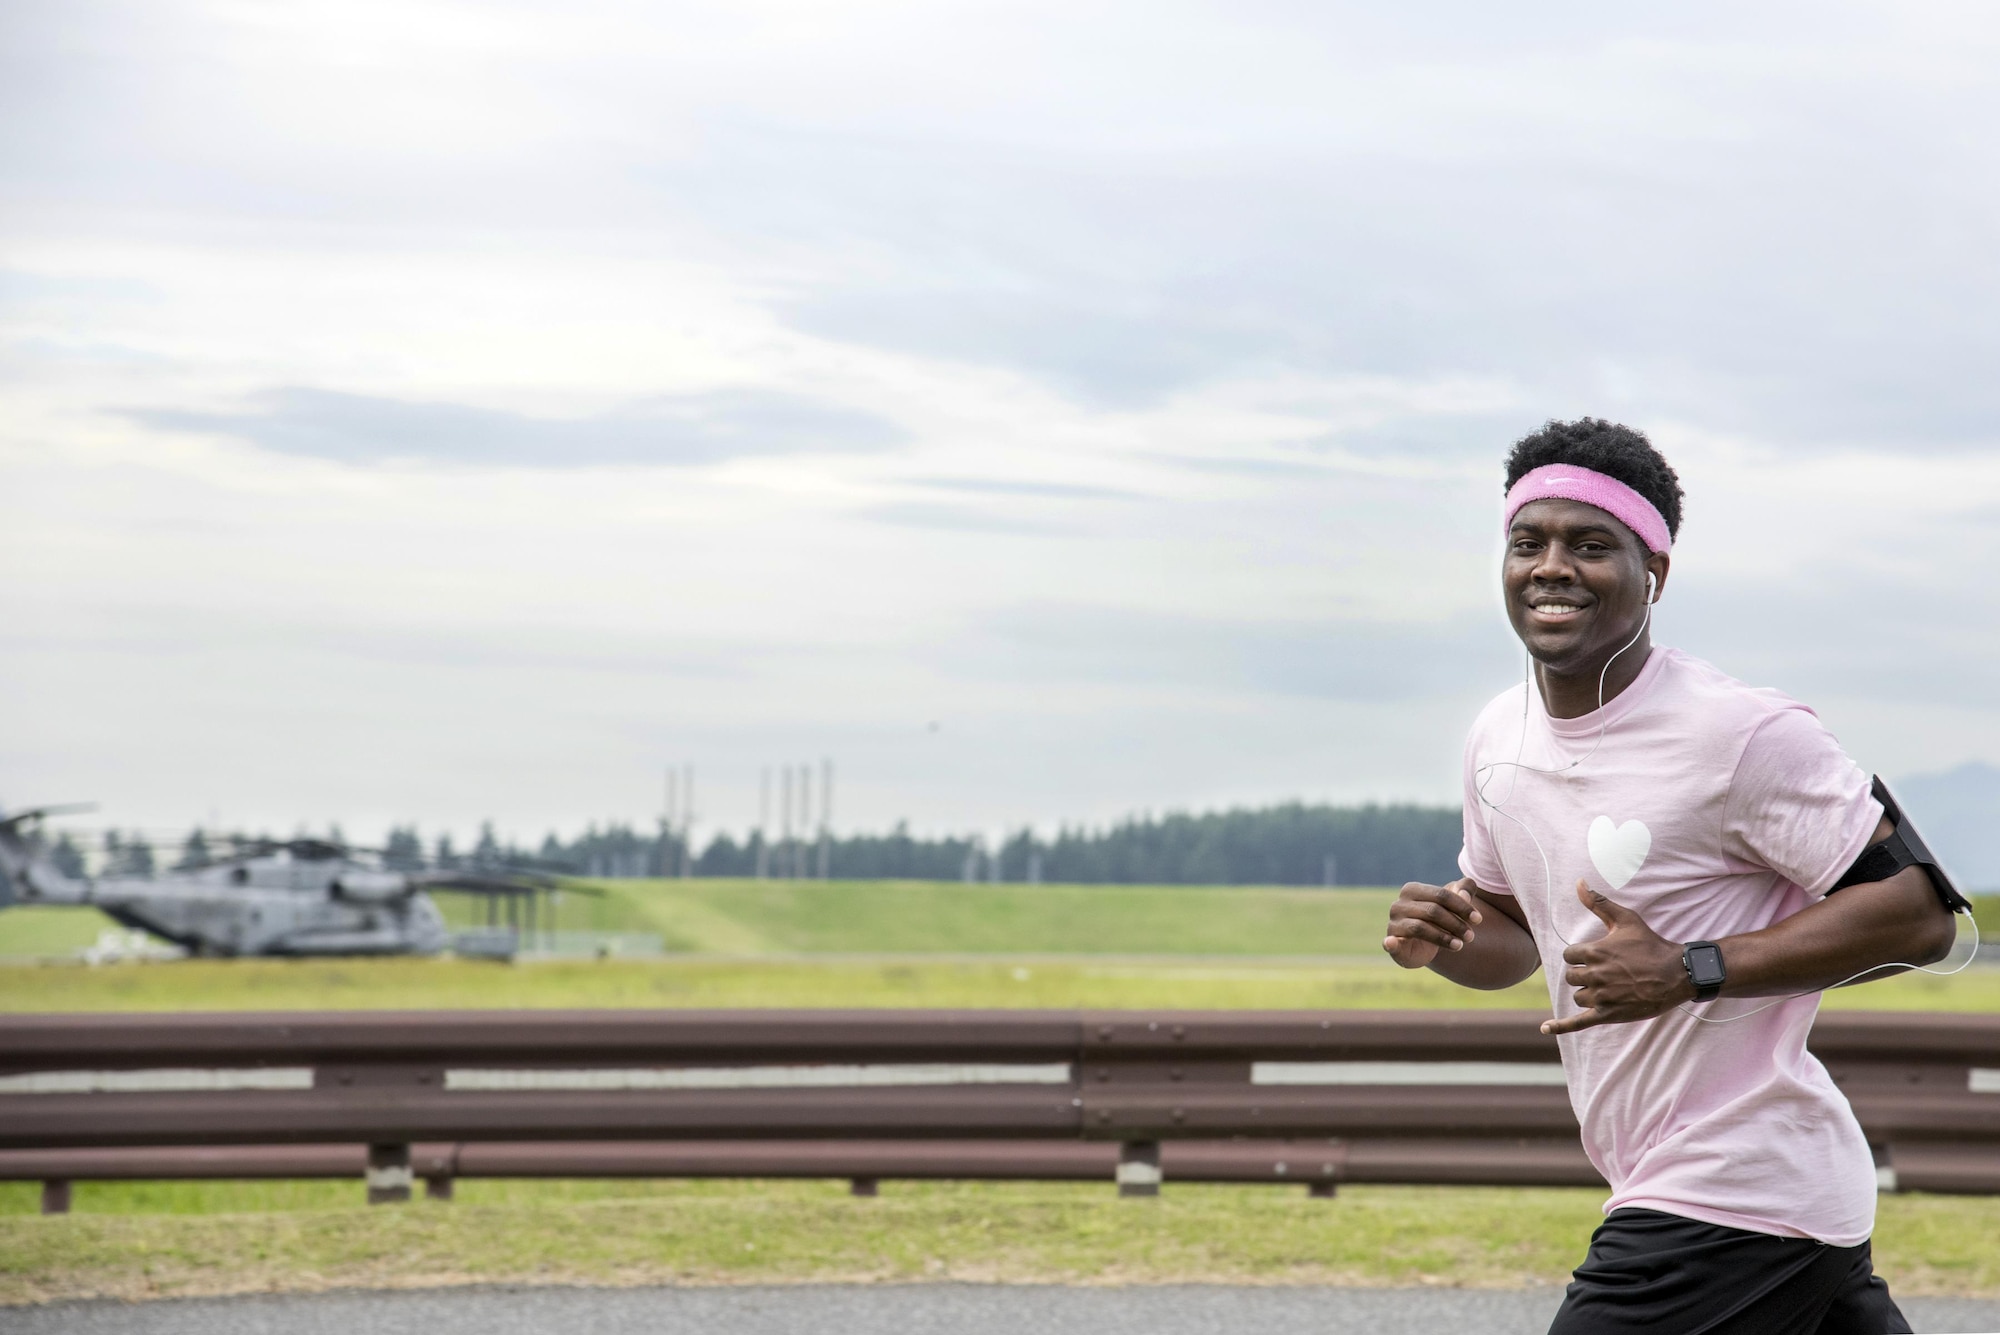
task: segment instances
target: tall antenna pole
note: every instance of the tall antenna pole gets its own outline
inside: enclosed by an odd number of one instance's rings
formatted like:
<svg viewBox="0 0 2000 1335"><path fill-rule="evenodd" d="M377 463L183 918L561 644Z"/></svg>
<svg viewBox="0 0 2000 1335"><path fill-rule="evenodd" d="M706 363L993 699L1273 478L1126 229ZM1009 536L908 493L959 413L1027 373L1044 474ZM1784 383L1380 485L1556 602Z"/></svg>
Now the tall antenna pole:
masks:
<svg viewBox="0 0 2000 1335"><path fill-rule="evenodd" d="M795 852L794 867L794 876L800 880L809 876L808 851L812 830L812 782L811 767L809 763L803 763L798 766L800 790L800 838Z"/></svg>
<svg viewBox="0 0 2000 1335"><path fill-rule="evenodd" d="M833 766L830 758L823 758L821 769L821 805L819 829L817 878L822 881L830 880L830 825L832 810L833 786Z"/></svg>
<svg viewBox="0 0 2000 1335"><path fill-rule="evenodd" d="M771 796L771 768L767 765L762 768L760 778L760 800L758 830L758 845L756 857L755 874L758 880L768 879L770 868L770 840L769 835Z"/></svg>
<svg viewBox="0 0 2000 1335"><path fill-rule="evenodd" d="M663 877L674 876L676 857L674 843L677 819L677 771L669 766L665 776L665 805L661 823L661 855L660 872Z"/></svg>
<svg viewBox="0 0 2000 1335"><path fill-rule="evenodd" d="M777 862L777 874L782 879L789 879L788 858L792 835L792 821L794 778L792 767L788 763L782 770L781 817L780 853Z"/></svg>
<svg viewBox="0 0 2000 1335"><path fill-rule="evenodd" d="M695 817L694 806L694 766L688 762L684 767L684 778L682 787L681 854L680 876L684 879L692 876L692 831Z"/></svg>

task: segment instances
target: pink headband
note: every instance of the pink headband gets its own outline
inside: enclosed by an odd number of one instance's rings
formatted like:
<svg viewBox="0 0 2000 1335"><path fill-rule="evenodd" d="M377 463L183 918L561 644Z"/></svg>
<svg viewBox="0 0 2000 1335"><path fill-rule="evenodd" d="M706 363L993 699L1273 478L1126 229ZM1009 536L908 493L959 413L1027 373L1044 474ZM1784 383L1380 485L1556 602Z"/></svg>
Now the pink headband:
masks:
<svg viewBox="0 0 2000 1335"><path fill-rule="evenodd" d="M1504 527L1509 528L1519 509L1534 501L1552 498L1573 500L1599 508L1620 520L1637 535L1651 553L1665 553L1671 550L1671 537L1667 523L1658 509L1640 493L1614 478L1592 470L1571 465L1558 464L1541 466L1524 475L1507 493Z"/></svg>

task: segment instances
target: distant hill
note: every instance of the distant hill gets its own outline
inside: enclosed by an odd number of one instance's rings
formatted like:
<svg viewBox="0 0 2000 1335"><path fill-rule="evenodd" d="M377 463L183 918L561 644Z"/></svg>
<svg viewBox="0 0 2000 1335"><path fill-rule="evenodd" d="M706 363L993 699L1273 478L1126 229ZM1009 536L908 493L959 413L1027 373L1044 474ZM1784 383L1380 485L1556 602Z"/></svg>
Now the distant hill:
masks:
<svg viewBox="0 0 2000 1335"><path fill-rule="evenodd" d="M2000 893L2000 767L1972 761L1945 772L1913 776L1894 782L1896 795L1945 868L1962 889Z"/></svg>

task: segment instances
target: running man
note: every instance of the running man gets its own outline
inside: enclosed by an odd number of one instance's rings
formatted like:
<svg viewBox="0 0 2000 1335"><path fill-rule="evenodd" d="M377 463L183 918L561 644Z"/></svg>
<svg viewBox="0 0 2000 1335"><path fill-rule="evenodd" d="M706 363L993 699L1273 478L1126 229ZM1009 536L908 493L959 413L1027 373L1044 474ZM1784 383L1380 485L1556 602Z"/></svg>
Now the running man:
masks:
<svg viewBox="0 0 2000 1335"><path fill-rule="evenodd" d="M1869 1148L1845 1098L1806 1047L1819 992L1881 965L1935 963L1952 947L1956 924L1921 866L1826 893L1892 828L1864 775L1809 709L1773 690L1748 687L1688 654L1651 644L1650 610L1666 590L1684 497L1675 472L1641 433L1591 418L1549 425L1515 445L1507 463L1505 606L1534 678L1494 699L1475 721L1465 749L1463 877L1447 886L1406 885L1391 911L1384 949L1404 968L1426 967L1472 989L1503 989L1545 970L1568 1087L1588 1155L1613 1188L1606 1213L1552 1328L1552 1335L1727 1332L1761 1335L1876 1335L1910 1330L1870 1263L1877 1176Z"/></svg>

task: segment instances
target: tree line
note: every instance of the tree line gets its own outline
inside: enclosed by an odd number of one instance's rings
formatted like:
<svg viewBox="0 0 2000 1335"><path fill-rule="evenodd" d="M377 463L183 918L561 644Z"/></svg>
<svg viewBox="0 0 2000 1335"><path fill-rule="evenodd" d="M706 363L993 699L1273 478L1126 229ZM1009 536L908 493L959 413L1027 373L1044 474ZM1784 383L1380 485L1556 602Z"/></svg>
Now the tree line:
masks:
<svg viewBox="0 0 2000 1335"><path fill-rule="evenodd" d="M1397 885L1412 879L1440 883L1455 877L1462 831L1459 809L1416 805L1329 806L1289 803L1265 808L1134 816L1107 828L1061 827L1052 838L1024 828L995 846L978 836L918 837L902 822L886 833L771 841L755 830L740 838L724 831L693 849L671 828L648 832L619 822L589 829L569 842L551 833L535 850L499 845L487 826L474 850L455 856L443 842L432 865L498 865L531 861L552 870L599 877L666 876L948 880L1101 884ZM412 826L391 842L413 859L423 848Z"/></svg>
<svg viewBox="0 0 2000 1335"><path fill-rule="evenodd" d="M1063 826L1051 837L1023 828L995 845L976 835L918 837L902 822L886 833L768 840L761 832L716 834L699 847L665 823L652 830L613 821L566 840L553 832L533 847L501 839L487 822L471 846L459 847L448 832L426 841L415 824L397 825L376 854L386 869L410 871L519 868L594 877L659 877L664 876L947 880L1100 884L1398 885L1409 879L1440 883L1454 877L1461 834L1459 809L1416 805L1331 806L1291 803L1255 809L1135 816L1103 829ZM265 837L195 831L161 849L141 833L109 831L94 841L61 834L47 848L62 871L81 876L92 862L99 874L151 875L162 869L189 870L285 841ZM324 840L348 846L336 826Z"/></svg>

